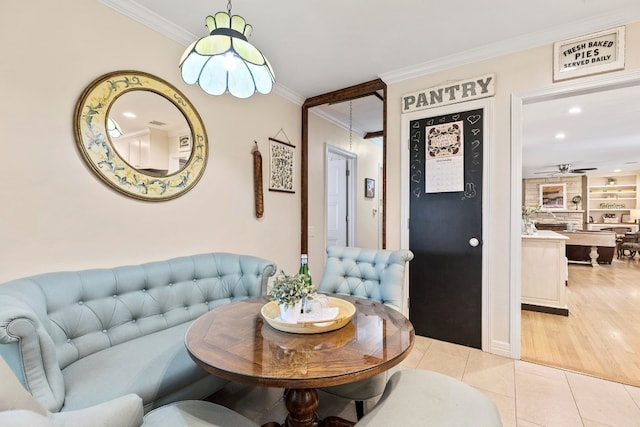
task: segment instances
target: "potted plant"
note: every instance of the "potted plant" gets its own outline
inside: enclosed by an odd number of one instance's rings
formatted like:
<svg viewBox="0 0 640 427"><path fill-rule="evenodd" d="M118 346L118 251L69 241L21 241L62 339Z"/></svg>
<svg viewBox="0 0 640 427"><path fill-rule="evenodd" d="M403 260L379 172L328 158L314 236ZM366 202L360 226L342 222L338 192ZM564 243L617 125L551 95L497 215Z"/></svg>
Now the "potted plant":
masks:
<svg viewBox="0 0 640 427"><path fill-rule="evenodd" d="M522 230L523 234L532 235L535 231L535 225L532 219L531 220L531 215L538 213L541 209L541 206L531 207L522 206Z"/></svg>
<svg viewBox="0 0 640 427"><path fill-rule="evenodd" d="M269 293L280 307L281 319L286 322L295 323L297 321L302 309L302 302L306 299L311 299L311 295L314 293L314 289L307 276L302 274L286 275L282 269L272 283Z"/></svg>

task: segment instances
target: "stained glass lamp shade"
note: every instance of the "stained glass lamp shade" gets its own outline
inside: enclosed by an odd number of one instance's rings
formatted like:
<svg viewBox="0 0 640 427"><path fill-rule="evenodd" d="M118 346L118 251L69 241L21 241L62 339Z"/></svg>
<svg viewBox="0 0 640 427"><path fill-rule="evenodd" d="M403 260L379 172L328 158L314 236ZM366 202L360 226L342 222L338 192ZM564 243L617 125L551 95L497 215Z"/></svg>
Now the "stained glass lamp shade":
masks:
<svg viewBox="0 0 640 427"><path fill-rule="evenodd" d="M240 16L224 12L220 12L206 18L206 25L211 34L196 41L185 50L180 62L181 75L186 84L197 84L206 92L212 95L220 95L228 92L239 98L248 98L256 92L266 94L271 91L275 80L272 68L260 51L251 44L247 40L253 28Z"/></svg>
<svg viewBox="0 0 640 427"><path fill-rule="evenodd" d="M117 138L121 136L123 133L120 127L116 121L111 119L112 118L107 118L107 131L109 135L113 138Z"/></svg>

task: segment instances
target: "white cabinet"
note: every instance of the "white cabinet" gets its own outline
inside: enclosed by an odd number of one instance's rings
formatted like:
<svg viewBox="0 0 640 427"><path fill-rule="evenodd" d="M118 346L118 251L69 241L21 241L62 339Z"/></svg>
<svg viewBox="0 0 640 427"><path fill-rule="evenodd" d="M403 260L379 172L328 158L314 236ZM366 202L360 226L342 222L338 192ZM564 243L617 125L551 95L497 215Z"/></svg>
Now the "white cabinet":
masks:
<svg viewBox="0 0 640 427"><path fill-rule="evenodd" d="M521 296L522 308L535 311L540 311L555 314L568 315L568 310L565 287L568 275L567 259L565 253L565 243L569 238L552 231L540 230L532 235L522 235L522 262L521 267L522 277Z"/></svg>
<svg viewBox="0 0 640 427"><path fill-rule="evenodd" d="M587 214L589 219L589 229L595 230L608 227L619 225L623 219L629 221L630 209L637 209L638 205L638 174L614 174L605 176L588 176L588 201L587 206L588 210Z"/></svg>
<svg viewBox="0 0 640 427"><path fill-rule="evenodd" d="M113 143L119 155L135 169L144 170L167 171L169 167L169 140L165 132L150 128L144 131L122 137L117 139L113 139Z"/></svg>

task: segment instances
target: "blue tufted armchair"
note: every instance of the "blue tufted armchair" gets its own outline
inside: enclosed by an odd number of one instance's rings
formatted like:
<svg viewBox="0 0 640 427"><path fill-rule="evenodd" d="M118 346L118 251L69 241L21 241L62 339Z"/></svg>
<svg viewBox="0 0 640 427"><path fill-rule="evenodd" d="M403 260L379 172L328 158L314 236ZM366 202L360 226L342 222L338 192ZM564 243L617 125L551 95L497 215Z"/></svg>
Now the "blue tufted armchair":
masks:
<svg viewBox="0 0 640 427"><path fill-rule="evenodd" d="M342 294L376 301L389 306L401 312L406 313L407 296L404 291L406 264L413 259L413 253L408 250L382 250L351 247L339 247L333 246L327 248L327 259L321 280L318 286L318 292L328 294ZM388 378L392 372L386 372L373 377L347 384L323 388L325 392L355 401L358 420L364 415L364 405L362 401L381 395L384 390Z"/></svg>

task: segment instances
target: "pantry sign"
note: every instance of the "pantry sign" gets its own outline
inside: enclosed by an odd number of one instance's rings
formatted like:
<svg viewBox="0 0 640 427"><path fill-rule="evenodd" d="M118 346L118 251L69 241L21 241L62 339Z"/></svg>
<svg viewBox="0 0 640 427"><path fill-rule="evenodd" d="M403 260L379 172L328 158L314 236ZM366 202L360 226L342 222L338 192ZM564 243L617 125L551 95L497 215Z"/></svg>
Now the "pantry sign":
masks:
<svg viewBox="0 0 640 427"><path fill-rule="evenodd" d="M554 43L554 81L584 76L616 70L624 69L624 58L625 26L587 35L572 39Z"/></svg>

